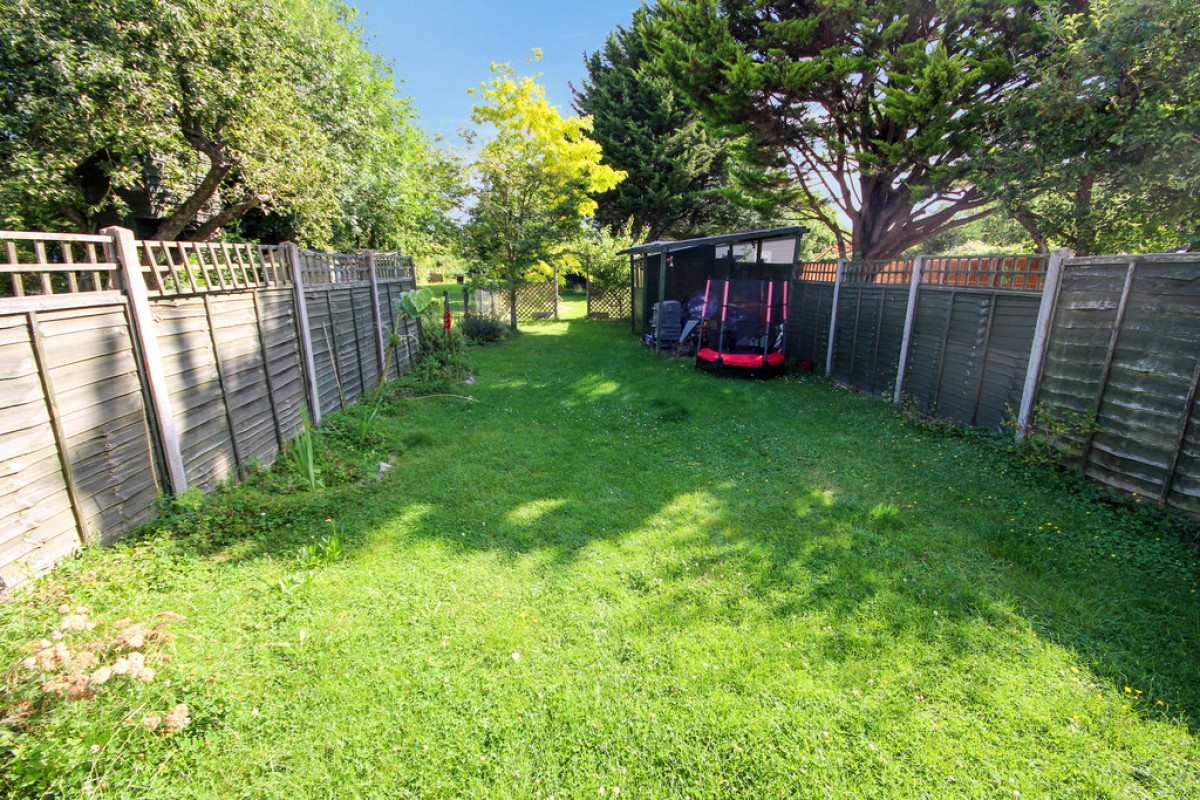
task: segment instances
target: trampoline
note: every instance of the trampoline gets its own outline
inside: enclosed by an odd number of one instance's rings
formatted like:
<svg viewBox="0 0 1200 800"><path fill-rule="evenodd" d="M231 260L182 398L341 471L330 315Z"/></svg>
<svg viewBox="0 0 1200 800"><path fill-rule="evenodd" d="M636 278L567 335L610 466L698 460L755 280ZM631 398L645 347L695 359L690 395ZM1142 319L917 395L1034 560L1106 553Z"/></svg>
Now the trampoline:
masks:
<svg viewBox="0 0 1200 800"><path fill-rule="evenodd" d="M699 338L696 359L697 368L717 374L754 378L770 378L783 373L786 359L784 350L786 337L788 280L779 278L730 278L726 279L709 279L706 284L703 307L699 325Z"/></svg>

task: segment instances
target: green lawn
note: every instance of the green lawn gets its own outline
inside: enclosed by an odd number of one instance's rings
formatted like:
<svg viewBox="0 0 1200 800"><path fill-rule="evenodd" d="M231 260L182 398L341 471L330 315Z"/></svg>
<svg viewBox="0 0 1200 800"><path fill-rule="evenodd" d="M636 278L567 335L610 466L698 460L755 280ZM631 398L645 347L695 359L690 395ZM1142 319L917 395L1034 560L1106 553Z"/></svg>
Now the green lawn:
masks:
<svg viewBox="0 0 1200 800"><path fill-rule="evenodd" d="M714 379L679 361L656 360L619 324L572 321L534 325L500 345L472 350L478 380L458 390L475 398L394 399L365 438L350 419L334 419L320 437L323 490L303 492L294 471L278 470L208 503L178 503L159 532L68 564L29 594L0 606L11 710L24 697L37 698L30 716L0 730L9 795L21 779L65 797L375 798L1200 797L1200 610L1197 559L1173 517L1023 467L992 439L910 426L883 404L805 377L759 383ZM115 677L80 703L45 695L20 661L81 605L97 629L66 632L63 642L110 641L127 621L159 624L174 640L144 646L157 673L152 684ZM191 721L180 733L147 732L144 718L187 702ZM396 467L373 481L383 458Z"/></svg>

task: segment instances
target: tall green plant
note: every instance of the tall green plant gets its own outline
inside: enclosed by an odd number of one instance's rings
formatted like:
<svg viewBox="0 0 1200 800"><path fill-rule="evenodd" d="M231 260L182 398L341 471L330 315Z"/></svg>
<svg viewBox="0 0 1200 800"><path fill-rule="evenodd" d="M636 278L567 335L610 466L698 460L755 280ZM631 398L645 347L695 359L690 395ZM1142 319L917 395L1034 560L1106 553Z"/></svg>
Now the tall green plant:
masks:
<svg viewBox="0 0 1200 800"><path fill-rule="evenodd" d="M306 409L302 413L302 429L295 441L292 452L294 461L302 477L308 485L309 490L315 492L321 484L318 468L316 462L316 451L315 432Z"/></svg>

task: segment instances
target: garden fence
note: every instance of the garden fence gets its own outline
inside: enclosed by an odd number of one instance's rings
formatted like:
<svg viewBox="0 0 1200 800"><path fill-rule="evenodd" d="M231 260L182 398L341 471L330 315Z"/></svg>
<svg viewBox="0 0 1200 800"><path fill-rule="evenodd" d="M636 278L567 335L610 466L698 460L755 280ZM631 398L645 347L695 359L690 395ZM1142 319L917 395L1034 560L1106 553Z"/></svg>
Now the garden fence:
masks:
<svg viewBox="0 0 1200 800"><path fill-rule="evenodd" d="M812 362L841 384L910 405L924 414L986 429L1027 428L1035 421L1035 408L1052 418L1072 414L1083 433L1076 442L1085 474L1103 483L1200 514L1200 411L1197 407L1200 378L1200 257L1195 255L1071 258L1068 250L1048 256L921 257L900 262L810 262L797 266L790 309L789 349L795 359Z"/></svg>
<svg viewBox="0 0 1200 800"><path fill-rule="evenodd" d="M1200 514L1200 411L1197 394L1200 377L1200 254L1078 258L1067 261L1056 286L1051 287L1044 348L1035 355L1041 362L1030 394L1045 414L1075 414L1086 423L1077 430L1080 465L1088 476L1109 485Z"/></svg>
<svg viewBox="0 0 1200 800"><path fill-rule="evenodd" d="M630 318L631 310L629 286L622 284L604 287L589 279L587 283L587 296L586 315L588 319L626 320Z"/></svg>
<svg viewBox="0 0 1200 800"><path fill-rule="evenodd" d="M385 365L385 341L395 323L394 299L413 284L411 260L391 254L328 255L281 246L216 243L136 241L128 230L113 227L97 235L0 232L0 273L8 284L0 287L0 563L0 588L44 571L83 543L111 540L150 518L159 492L177 493L193 485L209 491L225 480L243 476L253 463L271 463L301 428L304 408L318 424L323 414L347 406L372 388L382 372L394 377L406 370L416 349L416 323L405 322L401 350Z"/></svg>
<svg viewBox="0 0 1200 800"><path fill-rule="evenodd" d="M558 281L554 279L549 281L520 284L516 293L517 315L518 321L526 321L538 319L558 319ZM474 290L471 301L471 312L495 317L506 322L511 318L511 310L512 296L508 290Z"/></svg>

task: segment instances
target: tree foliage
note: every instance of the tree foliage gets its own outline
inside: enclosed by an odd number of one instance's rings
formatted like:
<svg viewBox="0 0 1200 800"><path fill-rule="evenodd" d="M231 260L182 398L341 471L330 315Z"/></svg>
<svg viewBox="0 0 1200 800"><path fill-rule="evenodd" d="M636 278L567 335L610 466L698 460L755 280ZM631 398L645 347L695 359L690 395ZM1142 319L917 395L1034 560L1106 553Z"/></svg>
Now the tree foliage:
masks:
<svg viewBox="0 0 1200 800"><path fill-rule="evenodd" d="M0 0L0 13L6 21L0 41L0 159L0 190L9 224L31 222L88 230L107 220L128 216L131 202L147 190L158 211L157 238L208 237L260 206L287 216L302 241L327 244L336 232L344 238L403 240L392 209L377 198L405 198L399 205L438 208L419 188L432 149L416 127L410 103L397 97L386 65L364 49L350 10L338 0L161 0L151 3L128 0Z"/></svg>
<svg viewBox="0 0 1200 800"><path fill-rule="evenodd" d="M1066 245L1081 254L1200 247L1200 59L1200 6L1192 0L1095 0L1078 11L1051 5L1045 21L1056 45L1045 55L1024 65L1034 79L1019 103L1009 104L995 146L984 156L981 186L1002 202L1042 246Z"/></svg>
<svg viewBox="0 0 1200 800"><path fill-rule="evenodd" d="M576 237L564 247L563 255L571 260L572 264L587 277L591 291L602 293L614 287L627 286L630 278L630 268L629 257L620 252L643 243L648 239L645 229L637 230L632 220L628 220L620 227L583 225Z"/></svg>
<svg viewBox="0 0 1200 800"><path fill-rule="evenodd" d="M482 101L474 107L472 118L476 125L491 125L495 135L481 148L475 164L476 197L465 232L467 246L486 274L501 281L515 296L516 286L543 267L560 247L577 234L584 219L596 213L594 194L613 189L625 174L602 163L602 147L588 137L592 121L586 117L562 115L546 101L543 87L533 78L517 76L509 65L493 65L493 78L474 92ZM510 325L517 328L516 305L513 301Z"/></svg>
<svg viewBox="0 0 1200 800"><path fill-rule="evenodd" d="M596 220L600 225L618 229L631 220L634 229L646 229L648 239L688 238L765 224L758 214L736 204L738 195L731 176L732 144L707 132L700 114L684 102L666 77L653 71L653 59L637 29L647 23L654 13L645 6L635 11L633 28L616 27L601 49L584 57L588 76L575 94L575 107L580 113L590 115L595 123L590 137L602 145L605 163L626 172L630 177L612 190L599 196ZM772 208L768 221L778 213Z"/></svg>
<svg viewBox="0 0 1200 800"><path fill-rule="evenodd" d="M757 167L750 184L769 201L794 203L804 217L833 231L841 253L861 258L893 257L933 236L986 214L987 198L970 180L973 155L985 149L999 113L1029 82L1017 66L1021 56L1041 53L1044 43L1034 2L1002 3L991 0L804 0L788 3L749 0L661 0L661 18L644 30L662 69L710 122L729 135L749 139L748 161Z"/></svg>

